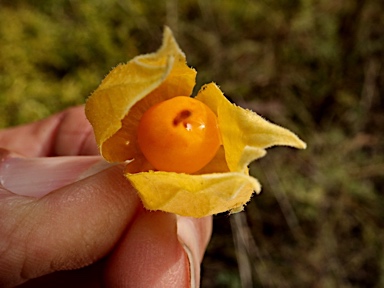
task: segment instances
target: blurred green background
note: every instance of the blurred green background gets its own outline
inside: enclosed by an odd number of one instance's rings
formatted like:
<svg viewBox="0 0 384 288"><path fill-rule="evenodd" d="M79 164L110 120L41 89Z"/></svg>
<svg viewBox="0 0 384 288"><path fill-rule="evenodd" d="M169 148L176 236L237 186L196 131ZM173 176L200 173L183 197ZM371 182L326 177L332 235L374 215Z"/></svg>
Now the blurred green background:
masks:
<svg viewBox="0 0 384 288"><path fill-rule="evenodd" d="M308 143L308 150L302 151L281 147L270 149L266 157L251 165L251 173L263 183L263 194L254 197L243 213L230 216L226 214L215 216L213 235L202 266L202 287L384 287L384 138L384 2L380 0L232 0L173 0L163 1L95 0L91 1L59 0L0 0L0 128L37 120L70 106L83 103L112 67L139 54L156 51L160 44L164 24L170 26L187 57L188 63L198 70L198 86L212 81L216 82L230 99L295 132Z"/></svg>

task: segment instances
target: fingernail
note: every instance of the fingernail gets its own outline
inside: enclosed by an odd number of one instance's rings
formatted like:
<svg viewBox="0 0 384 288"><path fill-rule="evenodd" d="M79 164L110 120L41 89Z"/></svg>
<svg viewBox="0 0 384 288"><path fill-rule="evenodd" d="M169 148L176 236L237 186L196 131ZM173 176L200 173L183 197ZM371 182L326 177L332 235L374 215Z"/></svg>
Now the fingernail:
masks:
<svg viewBox="0 0 384 288"><path fill-rule="evenodd" d="M42 197L50 192L97 173L111 166L112 165L106 162L99 156L85 156L53 157L31 158L13 157L9 155L5 157L3 156L0 162L0 184L6 189L16 194L20 195L36 197Z"/></svg>
<svg viewBox="0 0 384 288"><path fill-rule="evenodd" d="M190 287L194 288L199 286L200 278L200 262L196 255L199 255L199 242L196 236L198 232L197 232L193 223L191 219L184 217L178 217L177 222L177 233L179 237L180 242L185 251L189 261L190 275L190 281L191 279Z"/></svg>

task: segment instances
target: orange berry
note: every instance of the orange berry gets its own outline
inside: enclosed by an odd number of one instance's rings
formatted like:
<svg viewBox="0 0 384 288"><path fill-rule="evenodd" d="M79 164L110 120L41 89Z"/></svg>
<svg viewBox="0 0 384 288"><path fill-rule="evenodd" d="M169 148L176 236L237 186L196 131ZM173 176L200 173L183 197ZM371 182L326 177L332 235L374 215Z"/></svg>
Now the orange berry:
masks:
<svg viewBox="0 0 384 288"><path fill-rule="evenodd" d="M182 173L193 173L198 171L210 162L217 152L221 144L220 135L216 116L210 108L202 102L190 97L182 96L178 96L154 105L144 113L138 126L138 143L141 150L146 158L157 170Z"/></svg>

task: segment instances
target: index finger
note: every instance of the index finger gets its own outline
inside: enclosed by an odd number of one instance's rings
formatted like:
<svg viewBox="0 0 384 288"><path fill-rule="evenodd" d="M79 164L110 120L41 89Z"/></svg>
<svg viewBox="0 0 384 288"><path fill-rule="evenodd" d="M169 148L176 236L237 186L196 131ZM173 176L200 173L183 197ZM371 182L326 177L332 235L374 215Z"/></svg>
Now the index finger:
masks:
<svg viewBox="0 0 384 288"><path fill-rule="evenodd" d="M63 111L57 114L51 116L43 120L29 124L14 127L6 129L0 131L0 148L4 148L22 155L29 157L58 156L91 155L98 155L98 149L95 142L92 128L85 116L83 106L77 106Z"/></svg>

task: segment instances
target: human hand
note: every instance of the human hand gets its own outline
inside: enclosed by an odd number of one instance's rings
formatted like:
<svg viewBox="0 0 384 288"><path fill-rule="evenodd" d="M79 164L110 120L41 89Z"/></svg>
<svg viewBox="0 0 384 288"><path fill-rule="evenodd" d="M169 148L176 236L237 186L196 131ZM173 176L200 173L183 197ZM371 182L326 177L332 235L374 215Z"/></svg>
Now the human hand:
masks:
<svg viewBox="0 0 384 288"><path fill-rule="evenodd" d="M83 113L83 107L75 107L35 123L0 131L0 287L12 287L18 285L22 287L188 287L192 285L198 286L200 275L200 263L211 234L211 217L198 219L184 217L162 212L150 212L144 209L135 191L123 175L121 165L108 164L99 156L91 128ZM71 157L46 157L48 156L73 156ZM79 155L95 155L86 157Z"/></svg>

